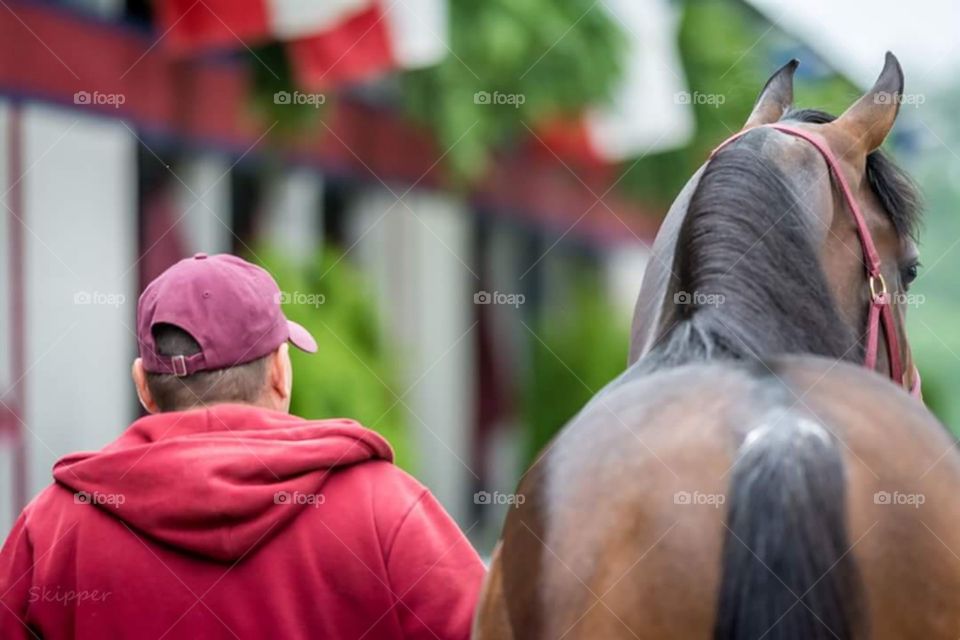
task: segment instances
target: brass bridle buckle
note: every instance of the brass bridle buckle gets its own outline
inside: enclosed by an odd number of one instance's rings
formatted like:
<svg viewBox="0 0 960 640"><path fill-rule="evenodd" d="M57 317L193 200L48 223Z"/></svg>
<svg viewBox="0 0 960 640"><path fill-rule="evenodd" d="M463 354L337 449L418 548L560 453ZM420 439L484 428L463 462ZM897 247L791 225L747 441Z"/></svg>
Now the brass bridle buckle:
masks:
<svg viewBox="0 0 960 640"><path fill-rule="evenodd" d="M883 274L878 272L876 275L869 275L869 286L872 300L876 303L881 304L886 304L889 300L889 296L887 287ZM879 280L879 291L876 287Z"/></svg>

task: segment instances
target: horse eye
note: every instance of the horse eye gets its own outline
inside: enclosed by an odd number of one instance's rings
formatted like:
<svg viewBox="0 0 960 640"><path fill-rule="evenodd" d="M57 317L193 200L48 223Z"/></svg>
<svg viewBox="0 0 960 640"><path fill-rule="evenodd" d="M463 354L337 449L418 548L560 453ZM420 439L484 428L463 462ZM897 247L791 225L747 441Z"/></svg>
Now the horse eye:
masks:
<svg viewBox="0 0 960 640"><path fill-rule="evenodd" d="M902 268L901 277L903 285L907 286L913 282L917 277L920 265L920 262L914 262Z"/></svg>

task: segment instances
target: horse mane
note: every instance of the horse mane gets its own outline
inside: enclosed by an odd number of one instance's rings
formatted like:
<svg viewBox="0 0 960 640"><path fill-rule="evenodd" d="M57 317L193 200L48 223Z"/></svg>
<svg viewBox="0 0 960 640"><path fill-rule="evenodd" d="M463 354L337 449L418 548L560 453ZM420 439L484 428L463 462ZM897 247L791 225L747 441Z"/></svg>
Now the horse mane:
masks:
<svg viewBox="0 0 960 640"><path fill-rule="evenodd" d="M844 321L834 301L814 245L812 223L805 214L792 182L775 164L764 160L759 151L763 137L773 132L757 130L721 150L705 167L680 229L674 258L676 321L641 366L647 371L694 360L721 358L753 358L782 353L804 353L854 361L864 357L861 336ZM867 178L901 236L914 235L919 220L920 204L916 189L904 173L879 150L867 156ZM832 115L812 109L787 112L783 120L821 123L833 120Z"/></svg>

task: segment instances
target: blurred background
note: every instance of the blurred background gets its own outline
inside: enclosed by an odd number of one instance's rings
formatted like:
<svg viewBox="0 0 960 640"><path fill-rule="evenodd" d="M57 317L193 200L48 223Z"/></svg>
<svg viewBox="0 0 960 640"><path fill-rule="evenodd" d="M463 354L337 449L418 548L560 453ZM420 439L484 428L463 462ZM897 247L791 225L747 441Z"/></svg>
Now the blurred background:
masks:
<svg viewBox="0 0 960 640"><path fill-rule="evenodd" d="M431 488L483 552L491 548L518 477L549 438L626 363L630 315L653 238L671 200L715 144L739 129L766 77L791 57L800 58L796 104L840 112L874 81L887 49L896 52L908 82L900 119L886 147L920 184L927 200L921 274L914 286L909 333L929 406L949 425L960 427L960 397L951 386L960 376L960 249L960 48L956 36L960 6L949 0L803 0L0 0L0 530L8 531L18 510L49 481L52 462L70 451L102 447L141 413L128 374L135 353L135 302L144 285L175 261L198 252L233 252L264 265L279 281L288 315L311 329L321 346L317 355L295 354L294 412L309 418L348 416L388 436L402 465Z"/></svg>

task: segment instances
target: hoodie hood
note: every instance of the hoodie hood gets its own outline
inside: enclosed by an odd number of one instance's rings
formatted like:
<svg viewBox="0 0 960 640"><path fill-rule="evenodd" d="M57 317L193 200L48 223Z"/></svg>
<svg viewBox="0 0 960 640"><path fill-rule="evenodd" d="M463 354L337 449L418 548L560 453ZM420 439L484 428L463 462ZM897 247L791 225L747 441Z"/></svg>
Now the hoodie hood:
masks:
<svg viewBox="0 0 960 640"><path fill-rule="evenodd" d="M119 439L99 452L74 453L57 461L52 472L56 481L77 494L77 501L86 501L137 530L167 544L219 561L236 561L276 534L321 495L324 483L334 469L371 460L393 460L391 448L381 436L348 419L309 421L290 415L250 406L225 404L191 411L156 414L135 421Z"/></svg>

